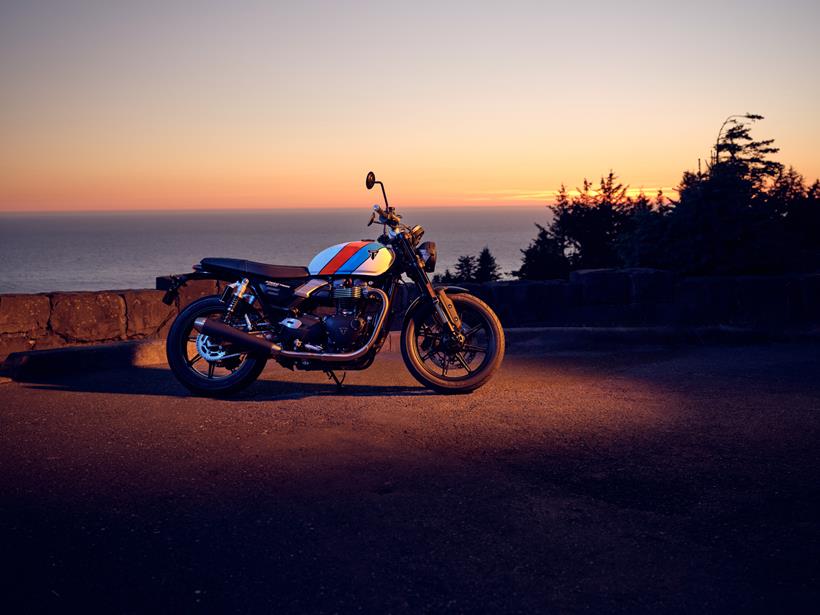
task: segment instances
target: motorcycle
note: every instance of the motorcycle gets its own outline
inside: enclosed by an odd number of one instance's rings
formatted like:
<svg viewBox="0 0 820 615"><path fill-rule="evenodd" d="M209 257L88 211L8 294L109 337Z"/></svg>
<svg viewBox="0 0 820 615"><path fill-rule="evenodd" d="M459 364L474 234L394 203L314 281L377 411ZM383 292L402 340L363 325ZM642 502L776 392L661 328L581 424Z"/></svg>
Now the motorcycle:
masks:
<svg viewBox="0 0 820 615"><path fill-rule="evenodd" d="M177 316L168 333L166 348L168 363L177 380L195 394L217 397L237 392L255 381L271 358L290 370L323 370L340 388L343 381L335 372L368 369L389 334L389 323L397 309L404 273L420 294L407 308L400 333L401 354L409 372L424 386L441 393L468 393L487 383L503 360L506 339L499 319L488 305L461 287L432 285L428 275L436 269L437 251L435 242L422 242L423 226L407 226L388 202L384 185L371 171L366 178L366 189L380 185L385 207L374 205L368 226L377 223L383 226L380 238L336 244L318 253L306 267L276 265L231 258L205 258L188 273L167 278L164 301L171 305L183 285L193 279L213 279L227 282L221 295L204 297L191 303Z"/></svg>

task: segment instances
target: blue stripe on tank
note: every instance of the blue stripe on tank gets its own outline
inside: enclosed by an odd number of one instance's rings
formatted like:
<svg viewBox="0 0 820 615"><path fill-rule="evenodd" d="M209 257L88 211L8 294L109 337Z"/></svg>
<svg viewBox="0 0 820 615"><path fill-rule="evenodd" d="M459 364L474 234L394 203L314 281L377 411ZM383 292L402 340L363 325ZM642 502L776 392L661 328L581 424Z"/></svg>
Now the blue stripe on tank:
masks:
<svg viewBox="0 0 820 615"><path fill-rule="evenodd" d="M384 247L375 241L362 247L343 264L339 267L335 273L336 275L345 274L351 274L363 263L370 257L369 251Z"/></svg>

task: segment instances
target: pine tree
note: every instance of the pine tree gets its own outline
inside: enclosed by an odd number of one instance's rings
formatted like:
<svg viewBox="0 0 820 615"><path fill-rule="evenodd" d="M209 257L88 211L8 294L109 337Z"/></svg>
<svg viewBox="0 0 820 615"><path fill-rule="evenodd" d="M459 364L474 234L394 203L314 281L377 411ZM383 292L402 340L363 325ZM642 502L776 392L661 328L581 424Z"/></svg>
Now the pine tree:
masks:
<svg viewBox="0 0 820 615"><path fill-rule="evenodd" d="M488 246L484 246L477 259L476 269L474 277L475 281L481 283L499 280L501 276L495 257L491 253Z"/></svg>
<svg viewBox="0 0 820 615"><path fill-rule="evenodd" d="M477 264L476 257L468 255L462 255L459 258L455 266L455 280L462 282L472 282L475 280L475 276Z"/></svg>
<svg viewBox="0 0 820 615"><path fill-rule="evenodd" d="M732 115L721 125L711 161L705 172L684 171L675 200L659 195L654 201L642 194L631 198L612 171L601 179L597 189L586 179L576 194L571 194L562 186L551 209L554 216L549 226L538 225L538 235L524 251L521 269L512 273L523 279L546 279L566 276L569 269L618 266L666 268L687 275L777 274L786 271L813 271L820 268L820 182L809 185L799 173L770 158L779 152L772 139L755 140L751 133L753 123L763 119L759 114Z"/></svg>
<svg viewBox="0 0 820 615"><path fill-rule="evenodd" d="M787 266L789 244L784 223L785 204L777 206L775 198L767 202L767 190L783 172L783 164L767 158L778 151L771 139L755 141L751 136L751 123L761 119L760 115L748 114L727 119L721 128L712 163L705 173L685 172L678 188L679 197L669 216L667 250L672 268L682 273L692 275L769 274L784 270ZM794 178L782 180L794 183Z"/></svg>
<svg viewBox="0 0 820 615"><path fill-rule="evenodd" d="M755 190L764 188L768 181L782 173L784 166L779 162L769 159L770 156L779 152L779 148L773 146L774 140L770 139L755 141L751 135L751 127L754 122L765 119L761 115L748 113L742 116L732 116L726 120L721 128L720 135L716 144L714 158L708 173L713 176L724 175L736 176L749 182Z"/></svg>
<svg viewBox="0 0 820 615"><path fill-rule="evenodd" d="M567 276L569 269L569 261L565 254L563 242L553 234L550 229L536 223L536 226L539 230L538 235L527 248L521 251L523 256L521 269L512 272L512 274L522 279L531 280L540 280L562 278Z"/></svg>

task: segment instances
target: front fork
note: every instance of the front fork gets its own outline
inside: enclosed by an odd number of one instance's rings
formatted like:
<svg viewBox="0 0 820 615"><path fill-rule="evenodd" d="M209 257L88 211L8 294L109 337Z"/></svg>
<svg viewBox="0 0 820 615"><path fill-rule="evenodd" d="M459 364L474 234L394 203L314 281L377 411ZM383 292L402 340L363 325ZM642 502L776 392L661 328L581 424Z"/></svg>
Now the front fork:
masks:
<svg viewBox="0 0 820 615"><path fill-rule="evenodd" d="M461 320L452 301L443 289L437 290L433 289L436 299L433 304L436 315L440 325L444 326L449 333L452 339L459 345L464 344L464 337L461 331Z"/></svg>
<svg viewBox="0 0 820 615"><path fill-rule="evenodd" d="M449 334L449 338L458 346L463 345L465 338L461 331L462 322L452 301L443 289L436 290L430 281L423 264L414 250L408 248L407 252L412 255L415 263L413 270L413 277L416 284L422 294L427 296L432 303L434 316L440 326Z"/></svg>

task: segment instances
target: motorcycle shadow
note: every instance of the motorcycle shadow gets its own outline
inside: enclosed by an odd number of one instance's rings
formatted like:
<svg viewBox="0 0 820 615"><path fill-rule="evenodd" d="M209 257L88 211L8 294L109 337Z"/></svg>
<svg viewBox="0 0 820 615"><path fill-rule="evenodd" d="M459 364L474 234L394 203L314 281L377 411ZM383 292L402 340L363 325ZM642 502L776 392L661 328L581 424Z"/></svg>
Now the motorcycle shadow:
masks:
<svg viewBox="0 0 820 615"><path fill-rule="evenodd" d="M124 395L143 395L200 399L179 384L168 369L156 367L134 367L129 369L114 370L98 373L48 375L42 374L22 380L21 384L31 389L47 391ZM260 402L334 396L368 397L432 395L432 391L420 386L361 384L346 383L340 388L333 382L319 382L269 379L269 377L257 381L239 393L218 399L225 402Z"/></svg>

